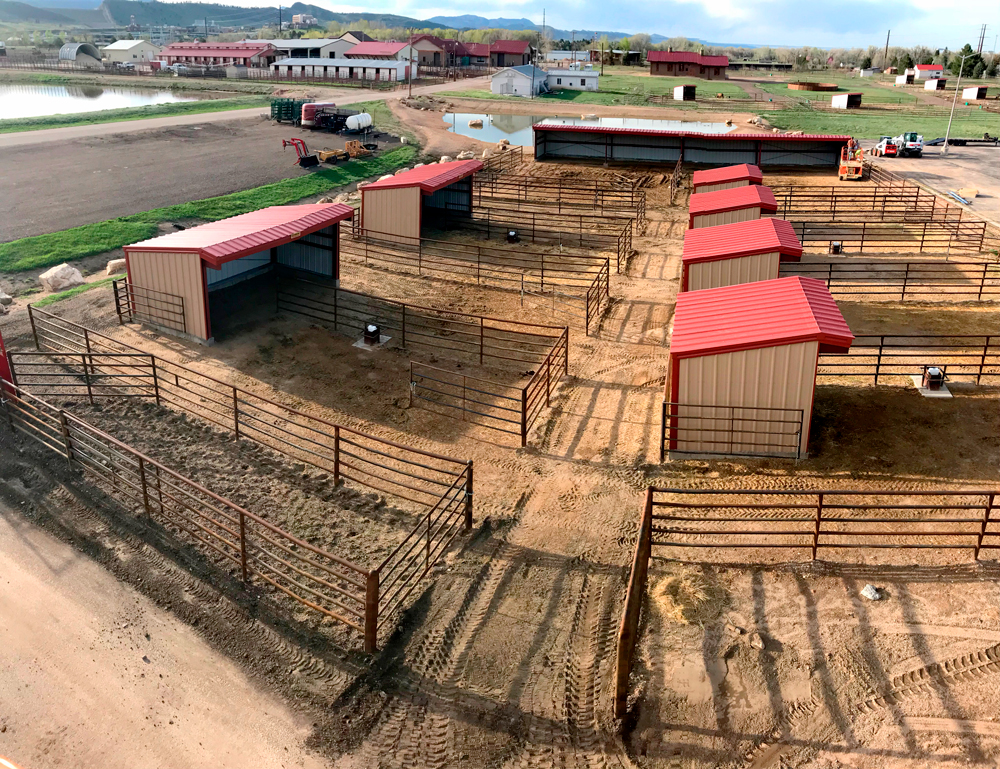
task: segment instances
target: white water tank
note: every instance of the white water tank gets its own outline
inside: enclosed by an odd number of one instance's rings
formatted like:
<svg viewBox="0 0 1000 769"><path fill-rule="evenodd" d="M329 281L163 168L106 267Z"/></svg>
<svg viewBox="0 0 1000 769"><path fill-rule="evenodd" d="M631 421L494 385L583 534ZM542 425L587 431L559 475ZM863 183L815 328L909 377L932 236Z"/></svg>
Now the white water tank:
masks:
<svg viewBox="0 0 1000 769"><path fill-rule="evenodd" d="M360 131L370 127L372 124L372 118L370 114L362 113L363 114L352 115L347 118L345 123L347 131Z"/></svg>

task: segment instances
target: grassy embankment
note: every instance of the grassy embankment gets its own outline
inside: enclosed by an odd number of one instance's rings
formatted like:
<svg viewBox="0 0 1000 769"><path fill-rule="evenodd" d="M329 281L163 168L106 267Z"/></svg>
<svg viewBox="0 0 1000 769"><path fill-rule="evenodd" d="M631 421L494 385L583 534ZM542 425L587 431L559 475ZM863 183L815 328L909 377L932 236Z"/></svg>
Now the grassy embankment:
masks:
<svg viewBox="0 0 1000 769"><path fill-rule="evenodd" d="M801 130L806 133L845 134L861 139L876 139L884 134L894 136L907 131L915 131L921 134L928 140L945 136L949 115L925 115L918 112L890 112L864 113L852 111L837 112L819 112L806 108L792 109L761 113L771 125L788 130ZM1000 125L1000 118L997 114L979 110L957 110L951 130L951 136L971 138L980 137L987 131L995 135Z"/></svg>
<svg viewBox="0 0 1000 769"><path fill-rule="evenodd" d="M100 280L85 284L60 292L43 297L32 303L34 307L41 308L72 297L89 290L102 287L110 284L116 277L109 277Z"/></svg>
<svg viewBox="0 0 1000 769"><path fill-rule="evenodd" d="M267 98L259 96L250 96L222 99L209 99L89 112L0 120L0 134L63 127L119 122L180 115L197 114L256 108L266 108L270 102Z"/></svg>

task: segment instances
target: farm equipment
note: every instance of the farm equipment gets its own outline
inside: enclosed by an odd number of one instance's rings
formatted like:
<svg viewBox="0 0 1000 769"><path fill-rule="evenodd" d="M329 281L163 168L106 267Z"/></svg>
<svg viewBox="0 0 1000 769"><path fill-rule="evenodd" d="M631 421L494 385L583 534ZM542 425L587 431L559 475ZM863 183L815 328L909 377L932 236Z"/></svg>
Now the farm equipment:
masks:
<svg viewBox="0 0 1000 769"><path fill-rule="evenodd" d="M860 180L863 178L864 158L864 152L852 137L842 149L839 166L838 175L840 180Z"/></svg>
<svg viewBox="0 0 1000 769"><path fill-rule="evenodd" d="M319 150L315 153L321 162L335 163L350 159L350 154L345 150Z"/></svg>
<svg viewBox="0 0 1000 769"><path fill-rule="evenodd" d="M897 145L899 156L904 157L910 156L921 157L924 144L923 136L913 132L908 132L893 138L893 142Z"/></svg>
<svg viewBox="0 0 1000 769"><path fill-rule="evenodd" d="M318 165L320 161L316 154L310 154L303 139L295 138L288 140L282 140L282 147L284 149L291 145L296 151L298 158L296 162L301 168L309 168Z"/></svg>
<svg viewBox="0 0 1000 769"><path fill-rule="evenodd" d="M300 125L302 118L302 108L309 101L289 98L271 99L271 119L277 122L288 122L294 125Z"/></svg>
<svg viewBox="0 0 1000 769"><path fill-rule="evenodd" d="M345 151L349 154L350 158L366 157L372 155L372 150L365 147L361 141L355 140L345 142Z"/></svg>
<svg viewBox="0 0 1000 769"><path fill-rule="evenodd" d="M898 148L893 139L887 136L882 136L878 144L872 149L871 154L876 157L896 157L898 154Z"/></svg>

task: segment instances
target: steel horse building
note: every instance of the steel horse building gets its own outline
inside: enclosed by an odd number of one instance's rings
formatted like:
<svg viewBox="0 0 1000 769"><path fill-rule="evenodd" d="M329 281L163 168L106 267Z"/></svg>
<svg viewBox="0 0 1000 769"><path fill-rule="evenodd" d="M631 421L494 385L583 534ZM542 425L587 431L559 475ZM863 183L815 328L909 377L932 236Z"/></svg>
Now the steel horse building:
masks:
<svg viewBox="0 0 1000 769"><path fill-rule="evenodd" d="M835 167L839 160L841 149L851 137L836 135L812 135L742 134L738 133L718 134L640 128L593 125L568 125L543 120L533 126L534 134L535 160L568 160L573 159L631 163L672 163L681 162L718 166L722 165L751 164L761 168L794 166Z"/></svg>

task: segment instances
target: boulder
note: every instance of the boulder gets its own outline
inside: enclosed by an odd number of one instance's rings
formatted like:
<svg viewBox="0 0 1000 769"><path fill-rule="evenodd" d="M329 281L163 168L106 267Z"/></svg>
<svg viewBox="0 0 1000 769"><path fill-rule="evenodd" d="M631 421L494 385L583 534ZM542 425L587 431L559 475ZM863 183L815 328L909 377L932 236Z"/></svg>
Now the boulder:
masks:
<svg viewBox="0 0 1000 769"><path fill-rule="evenodd" d="M483 150L482 155L482 159L486 159L490 157L492 153L490 149L488 148L487 148Z"/></svg>
<svg viewBox="0 0 1000 769"><path fill-rule="evenodd" d="M39 280L44 290L51 292L56 292L61 291L81 285L85 282L82 275L79 270L65 263L53 267L39 276Z"/></svg>
<svg viewBox="0 0 1000 769"><path fill-rule="evenodd" d="M471 128L483 128L484 124L482 119L473 119L468 121L468 126Z"/></svg>
<svg viewBox="0 0 1000 769"><path fill-rule="evenodd" d="M452 162L453 158L452 157L447 155L442 155L439 161L441 163L445 163Z"/></svg>
<svg viewBox="0 0 1000 769"><path fill-rule="evenodd" d="M112 275L126 271L126 259L121 258L119 259L113 259L109 261L106 266L106 275Z"/></svg>
<svg viewBox="0 0 1000 769"><path fill-rule="evenodd" d="M413 169L409 168L403 168L398 170L393 174L395 175L399 175L407 172Z"/></svg>
<svg viewBox="0 0 1000 769"><path fill-rule="evenodd" d="M365 182L359 182L356 187L357 190L359 190L371 183L372 182L363 181Z"/></svg>
<svg viewBox="0 0 1000 769"><path fill-rule="evenodd" d="M462 151L457 154L456 157L457 160L467 160L474 159L475 154L471 151Z"/></svg>
<svg viewBox="0 0 1000 769"><path fill-rule="evenodd" d="M400 139L400 143L404 145L409 144L409 138L405 136L401 136Z"/></svg>
<svg viewBox="0 0 1000 769"><path fill-rule="evenodd" d="M377 180L380 181L390 179L393 177L393 174L387 174L382 176Z"/></svg>
<svg viewBox="0 0 1000 769"><path fill-rule="evenodd" d="M14 298L2 291L0 291L0 307L6 307L12 304Z"/></svg>
<svg viewBox="0 0 1000 769"><path fill-rule="evenodd" d="M507 138L499 140L498 145L506 146L510 145L510 141Z"/></svg>
<svg viewBox="0 0 1000 769"><path fill-rule="evenodd" d="M413 166L414 170L416 168L422 167L426 165L425 163L418 163Z"/></svg>

